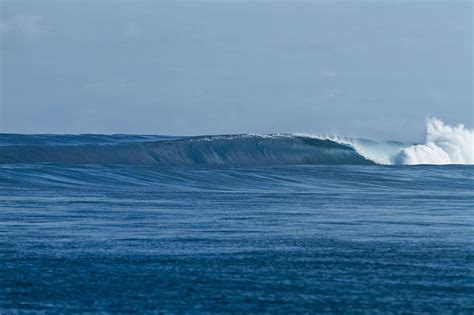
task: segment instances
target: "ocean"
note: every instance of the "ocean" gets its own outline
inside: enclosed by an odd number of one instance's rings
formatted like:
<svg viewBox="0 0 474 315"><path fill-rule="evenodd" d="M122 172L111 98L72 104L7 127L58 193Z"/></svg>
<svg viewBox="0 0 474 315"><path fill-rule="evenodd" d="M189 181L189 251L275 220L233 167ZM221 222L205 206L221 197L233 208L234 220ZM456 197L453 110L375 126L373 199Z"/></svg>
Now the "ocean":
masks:
<svg viewBox="0 0 474 315"><path fill-rule="evenodd" d="M284 134L276 135L235 135L188 137L113 135L0 135L0 313L285 313L379 312L384 313L473 313L474 309L474 168L470 149L459 149L461 130L451 129L452 137L439 137L418 145L355 139Z"/></svg>

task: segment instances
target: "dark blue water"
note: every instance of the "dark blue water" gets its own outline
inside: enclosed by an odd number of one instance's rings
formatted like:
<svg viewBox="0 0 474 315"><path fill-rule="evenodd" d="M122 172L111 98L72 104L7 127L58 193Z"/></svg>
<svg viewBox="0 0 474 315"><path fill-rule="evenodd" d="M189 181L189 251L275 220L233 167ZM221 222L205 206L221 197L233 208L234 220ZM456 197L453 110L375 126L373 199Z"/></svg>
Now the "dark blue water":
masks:
<svg viewBox="0 0 474 315"><path fill-rule="evenodd" d="M101 312L230 313L393 312L473 313L474 309L474 167L458 165L436 166L325 165L191 166L34 163L10 163L0 165L0 314L27 311L58 313Z"/></svg>

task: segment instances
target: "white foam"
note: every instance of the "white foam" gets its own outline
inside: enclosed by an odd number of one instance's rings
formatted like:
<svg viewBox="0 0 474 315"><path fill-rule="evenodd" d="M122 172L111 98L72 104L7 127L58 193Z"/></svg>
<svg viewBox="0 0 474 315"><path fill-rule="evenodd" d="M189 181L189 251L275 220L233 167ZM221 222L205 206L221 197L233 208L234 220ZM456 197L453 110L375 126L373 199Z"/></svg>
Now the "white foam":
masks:
<svg viewBox="0 0 474 315"><path fill-rule="evenodd" d="M454 126L445 125L440 119L434 118L427 119L426 144L414 145L402 150L399 156L399 161L404 164L412 165L419 164L474 164L474 130L467 129L461 124Z"/></svg>

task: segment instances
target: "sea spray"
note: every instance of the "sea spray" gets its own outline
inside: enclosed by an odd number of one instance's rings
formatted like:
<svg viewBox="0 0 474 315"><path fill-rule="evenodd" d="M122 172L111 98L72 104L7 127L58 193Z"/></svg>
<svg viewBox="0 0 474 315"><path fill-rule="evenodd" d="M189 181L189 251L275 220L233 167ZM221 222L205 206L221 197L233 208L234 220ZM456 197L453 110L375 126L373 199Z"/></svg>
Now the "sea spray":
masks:
<svg viewBox="0 0 474 315"><path fill-rule="evenodd" d="M400 153L398 159L398 163L411 165L420 164L474 164L474 130L465 128L462 124L452 127L444 124L440 119L434 118L429 118L427 122L426 140L425 144L414 145L404 149Z"/></svg>

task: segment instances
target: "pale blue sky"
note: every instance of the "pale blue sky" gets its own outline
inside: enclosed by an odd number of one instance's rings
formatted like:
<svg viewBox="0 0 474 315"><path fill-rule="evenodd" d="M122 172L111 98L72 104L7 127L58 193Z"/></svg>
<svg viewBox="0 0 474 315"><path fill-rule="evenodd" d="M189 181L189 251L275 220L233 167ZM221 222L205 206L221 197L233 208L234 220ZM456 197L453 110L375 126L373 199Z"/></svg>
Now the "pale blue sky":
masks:
<svg viewBox="0 0 474 315"><path fill-rule="evenodd" d="M326 133L369 138L419 141L423 137L425 117L436 116L448 123L473 124L472 50L473 46L472 3L468 1L421 2L405 1L278 1L166 1L16 1L1 0L1 59L0 132L35 133L132 133L185 135L204 134L293 132Z"/></svg>

